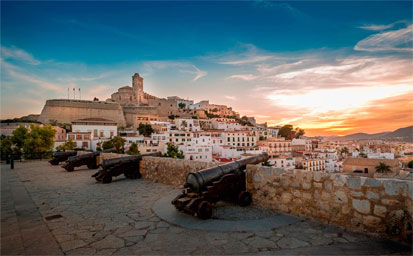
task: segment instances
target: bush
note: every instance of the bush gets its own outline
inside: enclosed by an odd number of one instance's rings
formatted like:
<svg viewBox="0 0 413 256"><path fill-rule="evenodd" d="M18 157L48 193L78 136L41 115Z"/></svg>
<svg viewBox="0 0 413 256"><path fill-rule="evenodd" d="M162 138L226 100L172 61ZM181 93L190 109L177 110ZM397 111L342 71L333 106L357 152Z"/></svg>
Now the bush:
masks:
<svg viewBox="0 0 413 256"><path fill-rule="evenodd" d="M128 149L127 154L131 155L135 155L140 153L138 149L138 146L134 141L129 148L129 151Z"/></svg>
<svg viewBox="0 0 413 256"><path fill-rule="evenodd" d="M176 146L170 143L168 143L167 146L167 150L166 157L168 157L182 159L184 158L184 155L182 151L180 150L179 150L178 146Z"/></svg>
<svg viewBox="0 0 413 256"><path fill-rule="evenodd" d="M146 124L140 123L138 128L139 134L140 134L146 137L150 137L151 135L154 131L154 130L151 126L150 124Z"/></svg>
<svg viewBox="0 0 413 256"><path fill-rule="evenodd" d="M72 150L76 147L76 143L70 138L69 137L68 141L67 141L63 144L57 147L56 148L57 151L61 151Z"/></svg>
<svg viewBox="0 0 413 256"><path fill-rule="evenodd" d="M24 153L30 158L36 158L41 157L43 158L42 154L46 152L50 152L52 150L54 143L54 138L56 131L50 125L43 127L36 126L32 125L30 133L28 133L23 146Z"/></svg>

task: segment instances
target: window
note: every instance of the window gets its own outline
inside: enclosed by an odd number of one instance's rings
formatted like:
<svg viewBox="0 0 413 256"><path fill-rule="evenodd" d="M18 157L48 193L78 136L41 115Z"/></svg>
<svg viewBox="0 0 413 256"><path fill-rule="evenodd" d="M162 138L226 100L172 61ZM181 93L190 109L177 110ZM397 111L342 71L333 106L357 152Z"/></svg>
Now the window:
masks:
<svg viewBox="0 0 413 256"><path fill-rule="evenodd" d="M198 149L198 152L202 152L202 149Z"/></svg>
<svg viewBox="0 0 413 256"><path fill-rule="evenodd" d="M104 137L104 132L102 131L100 131L100 137Z"/></svg>
<svg viewBox="0 0 413 256"><path fill-rule="evenodd" d="M78 140L82 140L82 135L78 135L80 134L76 135L76 139Z"/></svg>
<svg viewBox="0 0 413 256"><path fill-rule="evenodd" d="M68 138L73 140L74 139L74 135L68 135Z"/></svg>
<svg viewBox="0 0 413 256"><path fill-rule="evenodd" d="M110 131L110 137L113 137L114 135L114 131Z"/></svg>
<svg viewBox="0 0 413 256"><path fill-rule="evenodd" d="M88 148L88 142L86 141L87 142L82 142L82 148Z"/></svg>
<svg viewBox="0 0 413 256"><path fill-rule="evenodd" d="M84 135L84 139L87 140L91 139L90 138L90 135Z"/></svg>

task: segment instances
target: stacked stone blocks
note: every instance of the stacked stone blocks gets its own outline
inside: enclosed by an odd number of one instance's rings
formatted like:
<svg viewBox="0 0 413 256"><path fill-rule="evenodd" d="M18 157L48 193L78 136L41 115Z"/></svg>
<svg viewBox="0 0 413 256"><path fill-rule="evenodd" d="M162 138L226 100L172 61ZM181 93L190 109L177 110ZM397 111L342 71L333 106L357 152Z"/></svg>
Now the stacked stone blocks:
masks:
<svg viewBox="0 0 413 256"><path fill-rule="evenodd" d="M203 162L187 160L162 157L143 157L141 164L141 170L142 178L156 182L172 185L178 187L182 187L186 180L187 175L191 172L193 172L218 165L218 164L210 162Z"/></svg>
<svg viewBox="0 0 413 256"><path fill-rule="evenodd" d="M333 174L321 172L310 172L297 169L293 171L285 171L281 169L256 165L247 165L247 189L252 193L254 204L303 217L310 218L356 230L373 233L377 233L397 239L401 238L406 231L406 224L411 221L413 209L412 201L413 197L413 180L378 179L340 174Z"/></svg>

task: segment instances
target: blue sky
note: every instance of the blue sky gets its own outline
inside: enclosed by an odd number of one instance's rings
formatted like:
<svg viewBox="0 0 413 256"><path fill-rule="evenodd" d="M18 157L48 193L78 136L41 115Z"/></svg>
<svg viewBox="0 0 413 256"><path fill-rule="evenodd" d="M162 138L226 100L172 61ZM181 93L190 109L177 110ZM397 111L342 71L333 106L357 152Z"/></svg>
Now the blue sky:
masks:
<svg viewBox="0 0 413 256"><path fill-rule="evenodd" d="M91 99L95 96L104 100L119 87L129 85L133 73L138 72L144 76L145 91L160 97L175 95L196 100L208 99L214 103L231 105L242 114L254 115L260 120L275 124L290 122L316 131L331 128L330 132L353 131L356 127L370 129L366 123L350 125L343 120L355 113L375 106L374 101L409 95L411 82L412 32L412 1L394 2L334 2L287 2L247 1L238 2L1 2L1 39L2 53L1 96L2 118L40 112L46 99L67 97L67 87L82 88L84 99ZM379 92L385 96L366 97L336 106L334 99L342 94L351 95L353 87ZM322 98L326 95L334 100L326 106L308 103L300 105L301 95ZM393 126L405 124L408 120L402 117ZM331 126L324 127L322 122L329 122Z"/></svg>

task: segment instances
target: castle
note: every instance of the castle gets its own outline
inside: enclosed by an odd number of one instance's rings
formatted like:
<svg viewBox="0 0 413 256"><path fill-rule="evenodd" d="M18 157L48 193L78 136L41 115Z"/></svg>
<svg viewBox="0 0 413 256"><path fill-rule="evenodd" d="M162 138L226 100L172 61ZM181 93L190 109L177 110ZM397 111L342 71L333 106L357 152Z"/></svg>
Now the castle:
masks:
<svg viewBox="0 0 413 256"><path fill-rule="evenodd" d="M141 123L148 123L151 121L168 121L171 117L190 118L206 118L205 110L218 116L240 116L230 108L224 105L209 104L209 101L204 101L194 104L194 100L187 100L174 96L163 98L159 98L144 92L143 83L143 78L136 72L132 77L132 86L126 86L119 88L117 92L113 93L110 98L105 101L94 101L67 99L55 99L47 100L45 105L38 119L41 123L49 123L55 120L59 123L70 123L74 120L80 119L97 117L112 120L117 122L119 126L136 127Z"/></svg>

